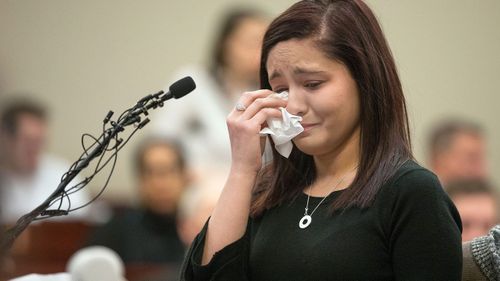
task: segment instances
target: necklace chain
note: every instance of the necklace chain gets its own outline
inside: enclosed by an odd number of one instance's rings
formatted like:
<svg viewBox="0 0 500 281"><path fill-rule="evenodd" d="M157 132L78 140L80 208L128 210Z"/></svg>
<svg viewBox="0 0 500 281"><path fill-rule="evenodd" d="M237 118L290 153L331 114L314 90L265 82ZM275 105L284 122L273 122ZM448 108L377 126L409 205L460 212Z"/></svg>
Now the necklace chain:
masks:
<svg viewBox="0 0 500 281"><path fill-rule="evenodd" d="M310 216L314 215L313 214L322 203L331 193L330 193L321 200L309 215ZM337 188L343 181L347 175L347 174L339 180L332 191L332 194ZM305 211L304 215L308 215L308 209L309 205L310 195L308 194L307 202L306 204ZM309 190L309 193L311 193L312 186Z"/></svg>
<svg viewBox="0 0 500 281"><path fill-rule="evenodd" d="M302 230L303 229L308 227L312 221L312 216L314 213L327 197L332 193L337 190L337 189L347 176L349 174L359 166L356 166L351 170L344 175L336 184L331 193L324 197L323 198L317 205L310 214L308 214L309 206L310 194L312 190L312 186L310 187L309 192L307 199L307 203L306 203L304 215L299 222L299 226Z"/></svg>

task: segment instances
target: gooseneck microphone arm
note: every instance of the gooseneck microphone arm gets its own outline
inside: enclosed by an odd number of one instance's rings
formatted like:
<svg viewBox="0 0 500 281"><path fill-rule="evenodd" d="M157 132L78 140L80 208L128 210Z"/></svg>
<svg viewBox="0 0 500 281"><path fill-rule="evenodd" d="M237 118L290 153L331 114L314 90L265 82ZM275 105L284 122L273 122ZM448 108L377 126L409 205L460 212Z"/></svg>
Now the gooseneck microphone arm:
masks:
<svg viewBox="0 0 500 281"><path fill-rule="evenodd" d="M0 259L8 252L15 240L28 226L32 221L57 216L66 215L73 211L80 209L88 205L96 199L104 190L113 172L119 150L124 146L137 130L141 129L149 122L148 111L163 106L164 102L172 98L178 99L195 89L196 85L191 77L185 77L172 84L166 94L162 91L149 95L141 99L131 108L124 111L116 121L110 121L113 114L112 110L107 114L103 121L103 132L99 138L94 138L87 134L82 135L82 144L84 151L78 160L74 162L67 172L63 175L59 184L55 191L41 204L29 213L21 217L12 228L9 229L3 234L0 246ZM96 174L100 172L112 159L114 160L112 168L107 180L101 192L86 204L77 208L71 209L70 195L80 190L90 182ZM72 182L79 173L90 165L95 158L99 158L98 162L94 171L91 176L87 177L83 181L68 189L68 185ZM117 136L132 124L135 128L125 141ZM95 141L89 148L85 147L84 142L85 136L89 136ZM61 210L62 202L66 199L69 205L67 210ZM108 159L103 162L104 156L109 151L114 151ZM59 201L59 209L48 209ZM105 125L111 126L106 130Z"/></svg>

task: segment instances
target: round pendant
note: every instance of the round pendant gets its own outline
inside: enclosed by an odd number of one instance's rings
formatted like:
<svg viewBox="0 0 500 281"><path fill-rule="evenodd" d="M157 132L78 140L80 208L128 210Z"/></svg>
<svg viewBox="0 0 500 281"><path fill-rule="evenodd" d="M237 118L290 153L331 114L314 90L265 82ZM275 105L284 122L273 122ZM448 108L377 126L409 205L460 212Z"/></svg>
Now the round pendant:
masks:
<svg viewBox="0 0 500 281"><path fill-rule="evenodd" d="M311 224L312 220L311 216L309 215L304 215L300 221L299 222L299 226L301 229L305 229L306 228Z"/></svg>

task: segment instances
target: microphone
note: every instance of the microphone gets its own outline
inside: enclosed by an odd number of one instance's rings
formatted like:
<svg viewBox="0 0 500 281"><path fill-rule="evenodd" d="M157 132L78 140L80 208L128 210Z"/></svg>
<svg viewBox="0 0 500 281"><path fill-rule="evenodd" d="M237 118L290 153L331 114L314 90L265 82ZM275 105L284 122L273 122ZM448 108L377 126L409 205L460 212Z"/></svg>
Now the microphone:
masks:
<svg viewBox="0 0 500 281"><path fill-rule="evenodd" d="M192 91L196 88L196 85L193 79L189 76L187 76L175 82L169 87L169 91L166 93L161 97L161 101L165 101L170 99L173 98L177 99L181 98Z"/></svg>
<svg viewBox="0 0 500 281"><path fill-rule="evenodd" d="M192 91L197 87L194 81L190 76L187 76L175 82L169 87L169 90L166 94L163 90L156 93L148 95L142 98L137 102L137 106L142 106L146 103L153 99L155 99L156 104L164 103L163 102L172 98L178 99L184 96Z"/></svg>
<svg viewBox="0 0 500 281"><path fill-rule="evenodd" d="M69 210L61 210L60 207L55 210L49 210L50 206L58 200L62 200L69 195L81 189L91 181L93 177L97 174L114 158L116 164L116 156L118 152L128 141L138 129L142 129L149 121L148 117L141 121L141 115L148 116L148 109L155 109L163 106L164 102L172 98L179 99L192 91L196 88L196 84L191 77L187 76L177 81L170 86L167 94L162 91L156 93L142 98L132 108L128 109L121 114L117 121L109 121L114 113L110 110L103 121L103 131L100 137L96 138L92 137L96 141L89 147L84 147L85 152L80 157L69 169L62 177L61 181L54 192L41 204L33 210L19 218L15 225L5 231L0 239L0 258L4 256L11 247L15 240L28 226L33 221L38 218L45 218L60 215L66 215L70 212L85 207L98 197L100 193L90 202L77 208ZM107 151L115 151L102 165L100 159L92 176L88 177L83 181L68 190L78 189L74 191L67 193L66 188L71 181L96 158L104 155ZM135 129L124 142L118 136L126 127L133 124L137 125ZM106 129L104 126L110 122L111 127ZM110 148L110 144L113 139L117 140ZM111 168L111 173L105 185L105 188L113 171ZM109 279L99 279L102 280L111 280Z"/></svg>
<svg viewBox="0 0 500 281"><path fill-rule="evenodd" d="M194 81L190 76L187 76L175 82L169 87L169 91L165 93L161 91L152 95L147 96L138 101L136 105L131 111L131 112L124 122L120 125L127 126L134 123L138 124L140 128L144 127L150 120L146 118L141 124L141 119L139 115L143 113L148 116L148 110L152 108L163 107L164 102L172 98L177 99L181 98L189 93L195 89L196 85Z"/></svg>

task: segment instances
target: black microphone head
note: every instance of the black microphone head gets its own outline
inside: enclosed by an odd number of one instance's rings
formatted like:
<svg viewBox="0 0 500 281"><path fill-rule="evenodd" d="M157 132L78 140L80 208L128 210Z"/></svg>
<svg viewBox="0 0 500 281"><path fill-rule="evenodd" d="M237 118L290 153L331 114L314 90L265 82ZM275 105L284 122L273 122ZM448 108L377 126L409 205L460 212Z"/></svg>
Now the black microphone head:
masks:
<svg viewBox="0 0 500 281"><path fill-rule="evenodd" d="M180 98L184 96L192 91L196 88L196 85L193 79L189 76L187 76L173 83L169 88L169 90L172 96L176 99Z"/></svg>

